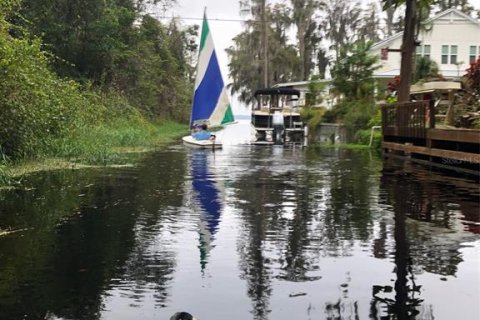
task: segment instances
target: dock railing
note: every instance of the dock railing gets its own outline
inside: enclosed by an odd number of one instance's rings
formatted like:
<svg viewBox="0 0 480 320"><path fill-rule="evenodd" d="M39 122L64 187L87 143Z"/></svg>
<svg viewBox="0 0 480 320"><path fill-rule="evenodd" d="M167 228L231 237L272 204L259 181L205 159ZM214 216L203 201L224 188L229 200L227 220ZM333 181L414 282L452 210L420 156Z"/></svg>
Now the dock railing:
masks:
<svg viewBox="0 0 480 320"><path fill-rule="evenodd" d="M423 101L407 102L391 104L385 104L381 105L382 111L382 132L384 136L397 136L413 138L425 138L427 129L428 128L435 128L435 114L433 105L428 99Z"/></svg>

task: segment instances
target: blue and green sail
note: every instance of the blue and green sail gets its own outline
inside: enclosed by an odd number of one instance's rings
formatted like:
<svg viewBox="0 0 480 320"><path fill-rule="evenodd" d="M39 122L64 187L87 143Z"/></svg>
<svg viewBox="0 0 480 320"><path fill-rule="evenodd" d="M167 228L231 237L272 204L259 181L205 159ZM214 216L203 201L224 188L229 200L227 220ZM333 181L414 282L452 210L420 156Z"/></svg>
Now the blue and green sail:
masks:
<svg viewBox="0 0 480 320"><path fill-rule="evenodd" d="M207 122L210 127L219 126L234 122L234 117L226 89L224 85L215 50L212 36L207 21L206 15L204 15L201 37L194 94L190 123L191 127L194 123L203 122Z"/></svg>

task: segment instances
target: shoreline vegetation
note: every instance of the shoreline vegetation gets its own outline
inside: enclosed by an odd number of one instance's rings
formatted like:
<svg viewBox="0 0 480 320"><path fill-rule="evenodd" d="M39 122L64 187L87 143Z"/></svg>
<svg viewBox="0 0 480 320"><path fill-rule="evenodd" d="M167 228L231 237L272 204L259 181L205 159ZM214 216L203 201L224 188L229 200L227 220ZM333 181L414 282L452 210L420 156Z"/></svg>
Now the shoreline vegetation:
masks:
<svg viewBox="0 0 480 320"><path fill-rule="evenodd" d="M66 1L60 1L76 12L65 16L65 7L45 1L31 0L0 0L0 72L2 76L0 83L0 187L20 185L22 175L41 170L95 166L125 165L134 160L136 153L152 150L171 141L188 131L188 119L193 85L191 64L188 57L196 51L196 47L191 40L196 38L195 28L180 28L174 23L165 25L138 10L129 0L121 4L96 1L94 7L78 6ZM89 25L90 29L78 28L78 25Z"/></svg>
<svg viewBox="0 0 480 320"><path fill-rule="evenodd" d="M0 189L18 184L21 177L39 171L70 169L78 169L102 166L112 167L117 166L133 166L136 159L128 155L154 151L174 141L187 131L188 125L174 122L151 123L145 122L140 125L129 121L120 121L119 123L94 128L89 132L76 138L61 141L66 152L56 154L49 157L41 157L21 160L17 162L0 161ZM70 153L68 146L76 149L76 153Z"/></svg>

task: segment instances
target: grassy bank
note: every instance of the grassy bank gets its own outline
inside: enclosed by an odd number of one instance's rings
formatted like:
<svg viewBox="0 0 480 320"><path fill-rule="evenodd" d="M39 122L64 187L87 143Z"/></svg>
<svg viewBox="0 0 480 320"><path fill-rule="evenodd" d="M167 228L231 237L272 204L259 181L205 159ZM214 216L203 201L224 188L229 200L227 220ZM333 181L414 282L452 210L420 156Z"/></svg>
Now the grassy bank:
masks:
<svg viewBox="0 0 480 320"><path fill-rule="evenodd" d="M80 168L90 166L102 166L125 165L132 161L132 157L126 154L152 151L162 146L175 141L186 132L189 126L173 122L151 123L138 118L134 119L118 119L113 122L87 129L72 136L52 141L51 147L48 153L39 154L38 158L21 160L17 162L0 161L0 186L5 186L17 184L20 177L33 172L46 170L72 168Z"/></svg>
<svg viewBox="0 0 480 320"><path fill-rule="evenodd" d="M17 1L0 1L0 68L2 76L0 83L0 185L13 185L18 177L29 172L54 168L123 164L135 157L126 157L127 152L150 150L170 141L188 130L186 126L164 120L173 119L178 122L187 121L190 92L190 80L185 75L185 70L174 70L166 67L178 66L175 62L152 51L152 57L161 62L153 72L150 57L144 57L148 67L139 67L139 54L122 48L135 56L135 68L128 67L128 73L122 73L121 66L108 65L108 68L95 68L95 73L100 75L101 79L92 79L93 74L81 74L73 71L74 77L56 73L54 67L57 62L73 67L72 61L66 61L45 49L51 47L43 44L41 39L29 34L27 29L17 29L10 23L14 20ZM162 26L154 25L147 30L163 31ZM130 73L132 69L139 70L148 69L148 73ZM140 51L149 53L150 43ZM122 54L122 65L128 60ZM159 43L151 43L156 48ZM127 87L121 89L120 83ZM140 42L135 42L136 49ZM133 83L124 80L132 79ZM108 61L116 59L109 57ZM114 83L112 79L120 81Z"/></svg>
<svg viewBox="0 0 480 320"><path fill-rule="evenodd" d="M141 118L126 119L120 118L114 122L101 124L92 128L88 128L82 131L78 137L64 137L53 142L54 155L49 156L60 157L70 162L94 165L122 164L121 154L132 152L148 151L172 141L187 131L187 126L173 122L151 123Z"/></svg>

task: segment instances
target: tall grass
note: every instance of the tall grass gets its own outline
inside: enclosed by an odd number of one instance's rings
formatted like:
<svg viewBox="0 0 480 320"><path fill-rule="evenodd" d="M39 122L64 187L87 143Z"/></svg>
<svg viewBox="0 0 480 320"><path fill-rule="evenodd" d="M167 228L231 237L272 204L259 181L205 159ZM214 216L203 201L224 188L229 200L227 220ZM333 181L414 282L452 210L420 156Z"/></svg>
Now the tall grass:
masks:
<svg viewBox="0 0 480 320"><path fill-rule="evenodd" d="M1 163L0 164L0 186L2 186L9 185L11 182L11 178L6 169L7 168L5 164Z"/></svg>
<svg viewBox="0 0 480 320"><path fill-rule="evenodd" d="M0 147L0 187L12 185L14 182L14 180L11 175L8 171L8 158L3 151L3 148Z"/></svg>
<svg viewBox="0 0 480 320"><path fill-rule="evenodd" d="M74 136L69 136L53 141L50 157L66 158L68 161L99 165L120 164L125 162L124 152L151 150L161 145L172 141L187 130L187 125L170 122L158 123L156 124L148 122L139 118L133 119L124 119L120 118L107 123L103 123L94 127L88 128L86 127Z"/></svg>

